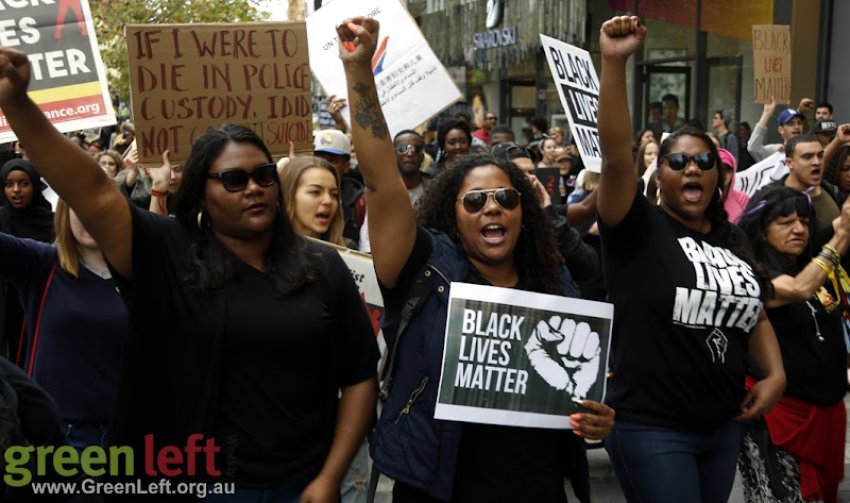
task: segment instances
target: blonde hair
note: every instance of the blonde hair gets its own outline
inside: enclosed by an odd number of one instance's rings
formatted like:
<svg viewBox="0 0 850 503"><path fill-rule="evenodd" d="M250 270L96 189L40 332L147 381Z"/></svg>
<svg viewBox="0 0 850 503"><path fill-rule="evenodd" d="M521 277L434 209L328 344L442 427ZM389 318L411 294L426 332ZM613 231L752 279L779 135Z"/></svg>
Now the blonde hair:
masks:
<svg viewBox="0 0 850 503"><path fill-rule="evenodd" d="M295 198L301 176L309 168L321 168L327 170L333 175L340 198L337 210L332 217L328 229L320 239L341 246L346 246L342 236L344 226L343 211L341 199L341 192L340 178L335 168L328 162L323 159L313 156L301 156L293 159L278 170L281 190L287 214L294 226L297 219L295 213Z"/></svg>
<svg viewBox="0 0 850 503"><path fill-rule="evenodd" d="M64 200L60 198L57 203L56 210L54 216L54 226L56 238L55 243L58 253L59 263L60 267L73 277L78 278L80 269L81 255L78 243L71 230L70 217L70 207Z"/></svg>

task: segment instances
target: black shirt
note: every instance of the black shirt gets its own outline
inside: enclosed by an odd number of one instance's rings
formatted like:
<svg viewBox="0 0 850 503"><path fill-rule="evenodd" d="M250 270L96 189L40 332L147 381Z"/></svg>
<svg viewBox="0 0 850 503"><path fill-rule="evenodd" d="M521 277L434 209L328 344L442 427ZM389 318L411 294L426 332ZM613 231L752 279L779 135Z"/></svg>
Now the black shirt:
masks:
<svg viewBox="0 0 850 503"><path fill-rule="evenodd" d="M784 394L824 407L830 406L843 399L846 392L846 349L843 339L843 331L839 309L827 314L820 301L815 296L803 302L792 303L765 311L775 331L780 348L787 382ZM781 274L779 271L771 271L771 276L775 278ZM762 375L754 369L750 372L757 378Z"/></svg>
<svg viewBox="0 0 850 503"><path fill-rule="evenodd" d="M193 237L175 220L158 216L130 206L133 219L133 282L127 282L114 275L129 306L131 334L125 348L125 366L118 394L112 439L115 444L139 446L144 435L154 433L155 445L185 445L190 434L199 433L215 438L221 450L214 466L242 486L269 487L320 470L333 438L339 389L368 379L376 373L377 346L368 316L350 273L337 252L327 247L298 240L298 246L306 246L306 255L317 281L284 298L275 292L267 275L241 263L237 275L222 288L204 293L186 285L186 251Z"/></svg>
<svg viewBox="0 0 850 503"><path fill-rule="evenodd" d="M614 308L611 363L613 376L609 381L608 402L617 412L617 420L647 425L709 432L735 417L744 394L744 379L748 364L748 338L761 310L760 285L751 267L723 245L719 228L703 234L688 229L642 197L637 197L625 218L613 229L600 224L605 282ZM747 239L739 229L733 228L742 243Z"/></svg>

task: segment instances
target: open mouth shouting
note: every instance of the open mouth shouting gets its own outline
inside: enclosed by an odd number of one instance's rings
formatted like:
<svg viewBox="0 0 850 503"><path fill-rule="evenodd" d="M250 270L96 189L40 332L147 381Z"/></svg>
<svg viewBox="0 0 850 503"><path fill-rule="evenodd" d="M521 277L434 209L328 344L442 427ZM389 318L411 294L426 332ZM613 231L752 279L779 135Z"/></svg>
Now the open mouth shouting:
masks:
<svg viewBox="0 0 850 503"><path fill-rule="evenodd" d="M481 234L485 242L491 245L498 245L504 243L507 237L507 228L501 224L497 223L492 223L483 227Z"/></svg>

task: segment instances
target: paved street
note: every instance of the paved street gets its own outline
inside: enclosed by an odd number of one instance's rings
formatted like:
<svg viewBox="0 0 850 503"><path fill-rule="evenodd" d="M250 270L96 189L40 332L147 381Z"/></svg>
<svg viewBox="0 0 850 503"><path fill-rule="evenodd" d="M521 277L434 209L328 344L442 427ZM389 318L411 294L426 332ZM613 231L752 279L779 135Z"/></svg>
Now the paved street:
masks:
<svg viewBox="0 0 850 503"><path fill-rule="evenodd" d="M622 503L626 501L613 474L608 456L604 449L589 450L588 455L591 471L591 482L593 503ZM390 503L392 482L382 476L378 494L376 498L376 503ZM740 481L737 477L728 503L745 503ZM850 480L846 477L839 490L839 502L850 503ZM845 473L850 475L850 450L845 442ZM850 406L850 397L845 397L845 404ZM571 496L571 489L568 484L567 495ZM846 438L850 439L850 430ZM575 501L574 497L569 501Z"/></svg>

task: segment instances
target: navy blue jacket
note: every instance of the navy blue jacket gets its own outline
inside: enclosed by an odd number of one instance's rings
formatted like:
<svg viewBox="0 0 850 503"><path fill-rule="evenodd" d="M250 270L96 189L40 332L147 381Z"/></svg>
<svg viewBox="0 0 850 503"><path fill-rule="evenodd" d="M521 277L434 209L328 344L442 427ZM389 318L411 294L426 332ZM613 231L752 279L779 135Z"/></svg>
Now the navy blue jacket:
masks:
<svg viewBox="0 0 850 503"><path fill-rule="evenodd" d="M387 313L383 325L383 332L391 348L398 343L388 397L371 438L371 454L376 468L382 473L397 481L426 492L436 499L449 501L452 494L462 427L460 422L433 419L440 379L450 283L466 281L469 271L469 264L462 251L444 234L429 230L433 250L418 278L429 286L429 292L419 310L403 333L395 340L401 313ZM560 277L566 297L579 297L568 269L563 268Z"/></svg>

